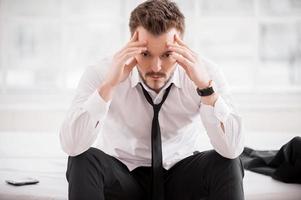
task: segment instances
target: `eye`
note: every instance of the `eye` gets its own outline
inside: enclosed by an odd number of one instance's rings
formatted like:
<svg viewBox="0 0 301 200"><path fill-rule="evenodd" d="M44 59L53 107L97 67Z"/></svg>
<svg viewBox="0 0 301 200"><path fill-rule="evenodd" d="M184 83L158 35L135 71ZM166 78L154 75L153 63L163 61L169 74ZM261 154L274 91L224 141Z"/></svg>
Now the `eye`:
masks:
<svg viewBox="0 0 301 200"><path fill-rule="evenodd" d="M140 54L144 57L147 57L148 55L148 53L147 52L143 52Z"/></svg>
<svg viewBox="0 0 301 200"><path fill-rule="evenodd" d="M169 58L171 54L171 52L167 52L169 53L166 53L161 57L165 58Z"/></svg>

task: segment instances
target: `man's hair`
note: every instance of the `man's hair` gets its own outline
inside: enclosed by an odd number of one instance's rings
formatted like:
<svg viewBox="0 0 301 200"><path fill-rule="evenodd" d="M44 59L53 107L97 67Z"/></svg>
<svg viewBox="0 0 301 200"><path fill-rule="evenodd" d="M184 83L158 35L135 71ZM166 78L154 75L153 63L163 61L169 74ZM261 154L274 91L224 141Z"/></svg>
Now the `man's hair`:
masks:
<svg viewBox="0 0 301 200"><path fill-rule="evenodd" d="M142 26L144 28L149 32L157 36L166 32L171 28L176 28L183 36L185 27L184 16L179 9L176 3L172 2L168 0L149 0L142 3L135 8L131 13L129 24L131 35L133 35L135 31L138 26Z"/></svg>

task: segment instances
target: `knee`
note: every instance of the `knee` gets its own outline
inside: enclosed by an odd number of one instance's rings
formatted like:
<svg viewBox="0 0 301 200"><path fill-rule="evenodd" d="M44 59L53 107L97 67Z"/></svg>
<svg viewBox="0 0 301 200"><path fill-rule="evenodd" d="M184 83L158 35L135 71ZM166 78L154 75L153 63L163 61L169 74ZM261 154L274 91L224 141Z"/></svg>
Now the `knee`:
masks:
<svg viewBox="0 0 301 200"><path fill-rule="evenodd" d="M76 156L69 156L68 159L68 168L70 167L69 165L83 166L87 165L88 163L89 165L89 159L94 156L92 155L95 154L95 149L93 148L89 148L89 149L82 153Z"/></svg>
<svg viewBox="0 0 301 200"><path fill-rule="evenodd" d="M91 168L97 168L98 171L101 167L100 166L101 163L105 163L106 155L106 154L99 150L95 148L89 148L89 149L81 154L78 155L73 157L71 156L68 157L68 163L66 176L68 177L69 174L75 174L83 172Z"/></svg>
<svg viewBox="0 0 301 200"><path fill-rule="evenodd" d="M221 169L221 171L231 174L240 174L243 178L244 174L244 170L242 162L240 158L239 157L232 159L226 158L222 156L215 151L213 151L211 152L212 156L211 156L214 163L213 166L214 168Z"/></svg>
<svg viewBox="0 0 301 200"><path fill-rule="evenodd" d="M295 149L299 147L301 143L301 137L297 136L293 138L289 143L291 143L293 149L294 148Z"/></svg>
<svg viewBox="0 0 301 200"><path fill-rule="evenodd" d="M85 166L87 166L89 162L88 161L89 158L92 151L90 147L89 149L81 154L80 154L76 156L69 156L68 158L67 171L66 175L68 180L68 177L70 174L77 173L82 170Z"/></svg>

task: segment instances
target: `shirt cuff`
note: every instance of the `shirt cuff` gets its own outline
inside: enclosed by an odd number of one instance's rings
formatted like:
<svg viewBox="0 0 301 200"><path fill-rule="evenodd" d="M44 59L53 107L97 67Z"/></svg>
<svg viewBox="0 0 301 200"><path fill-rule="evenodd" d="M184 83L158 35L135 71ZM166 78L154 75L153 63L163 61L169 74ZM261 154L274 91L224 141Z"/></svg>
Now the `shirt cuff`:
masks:
<svg viewBox="0 0 301 200"><path fill-rule="evenodd" d="M200 107L202 117L208 122L214 124L220 123L220 122L224 123L227 119L230 113L231 112L229 107L225 102L222 97L219 96L215 103L214 108L213 106L201 103L201 109Z"/></svg>
<svg viewBox="0 0 301 200"><path fill-rule="evenodd" d="M102 120L106 115L109 109L109 107L111 103L111 101L106 102L103 99L99 94L97 90L88 98L88 100L84 103L84 107L88 112L91 116L93 118L98 120Z"/></svg>
<svg viewBox="0 0 301 200"><path fill-rule="evenodd" d="M215 116L220 120L218 121L224 122L222 123L226 122L227 119L231 112L230 108L226 103L223 98L219 96L216 102L215 101L214 110Z"/></svg>

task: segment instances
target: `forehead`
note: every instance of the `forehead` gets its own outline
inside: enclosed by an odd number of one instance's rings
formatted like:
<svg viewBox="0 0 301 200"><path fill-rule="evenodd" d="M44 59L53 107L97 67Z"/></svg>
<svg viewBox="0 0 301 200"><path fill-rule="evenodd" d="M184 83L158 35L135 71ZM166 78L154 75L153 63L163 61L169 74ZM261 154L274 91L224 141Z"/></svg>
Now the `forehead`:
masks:
<svg viewBox="0 0 301 200"><path fill-rule="evenodd" d="M141 41L147 41L147 50L155 54L156 53L161 53L165 51L166 51L166 43L173 43L175 42L174 37L175 34L179 34L179 32L175 29L173 28L166 32L158 36L156 36L152 34L142 27L138 27L137 29L138 33L138 40Z"/></svg>

